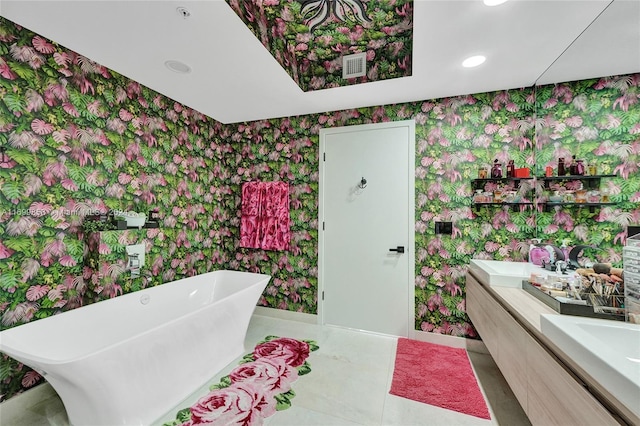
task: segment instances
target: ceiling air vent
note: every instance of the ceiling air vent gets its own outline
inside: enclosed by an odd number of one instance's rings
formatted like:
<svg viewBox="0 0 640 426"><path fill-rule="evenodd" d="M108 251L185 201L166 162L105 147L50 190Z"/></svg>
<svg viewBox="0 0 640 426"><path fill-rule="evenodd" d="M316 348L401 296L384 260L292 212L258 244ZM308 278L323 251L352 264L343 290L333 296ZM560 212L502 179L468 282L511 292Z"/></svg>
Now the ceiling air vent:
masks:
<svg viewBox="0 0 640 426"><path fill-rule="evenodd" d="M342 77L346 79L358 77L366 75L366 52L351 55L343 56L343 73Z"/></svg>

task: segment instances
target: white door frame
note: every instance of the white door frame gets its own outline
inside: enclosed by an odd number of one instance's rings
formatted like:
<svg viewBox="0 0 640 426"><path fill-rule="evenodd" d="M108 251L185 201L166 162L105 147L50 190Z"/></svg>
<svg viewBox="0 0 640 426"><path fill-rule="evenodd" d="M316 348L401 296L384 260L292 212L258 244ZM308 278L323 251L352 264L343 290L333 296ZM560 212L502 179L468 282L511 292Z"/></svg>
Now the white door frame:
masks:
<svg viewBox="0 0 640 426"><path fill-rule="evenodd" d="M415 148L415 120L404 120L388 122L319 129L319 197L318 236L319 240L318 249L318 324L323 325L325 321L322 295L325 287L324 278L324 234L322 228L322 224L324 220L324 189L325 163L322 158L325 151L326 135L337 133L354 132L403 127L408 127L408 173L407 177L409 194L408 199L408 246L405 254L408 258L408 298L407 302L408 330L408 338L415 338Z"/></svg>

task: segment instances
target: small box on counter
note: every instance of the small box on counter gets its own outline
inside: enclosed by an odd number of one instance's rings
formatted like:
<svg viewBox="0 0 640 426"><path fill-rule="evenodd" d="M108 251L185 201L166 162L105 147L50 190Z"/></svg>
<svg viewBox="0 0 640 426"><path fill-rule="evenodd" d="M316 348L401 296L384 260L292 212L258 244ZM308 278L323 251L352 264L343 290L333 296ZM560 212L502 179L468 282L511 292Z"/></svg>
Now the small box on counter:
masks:
<svg viewBox="0 0 640 426"><path fill-rule="evenodd" d="M521 178L526 178L530 177L530 169L528 168L518 168L514 169L514 177Z"/></svg>

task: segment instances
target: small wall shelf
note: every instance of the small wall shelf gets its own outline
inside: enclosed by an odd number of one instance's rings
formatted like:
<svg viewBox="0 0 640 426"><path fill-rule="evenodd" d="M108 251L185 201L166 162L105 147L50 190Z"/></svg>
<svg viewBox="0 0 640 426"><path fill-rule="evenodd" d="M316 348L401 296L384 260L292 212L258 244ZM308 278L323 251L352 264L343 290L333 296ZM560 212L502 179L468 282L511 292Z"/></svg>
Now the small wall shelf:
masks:
<svg viewBox="0 0 640 426"><path fill-rule="evenodd" d="M543 183L544 188L549 189L553 182L560 183L574 181L581 181L585 190L598 190L600 187L600 181L604 178L613 178L618 175L613 174L604 174L600 175L579 175L547 176L520 178L510 178L506 177L498 178L485 178L472 180L472 190L484 190L486 183L513 183L513 189L519 188L522 181L539 181ZM517 210L519 206L537 206L546 212L550 211L554 207L589 208L589 211L593 213L598 208L605 206L612 206L618 204L611 202L575 202L571 201L565 202L538 201L532 202L475 202L474 200L473 205L476 212L479 207L504 206L511 206L513 210Z"/></svg>
<svg viewBox="0 0 640 426"><path fill-rule="evenodd" d="M536 204L532 202L474 202L473 204L476 211L480 208L484 207L507 206L512 208L512 210L517 211L520 206L533 206Z"/></svg>
<svg viewBox="0 0 640 426"><path fill-rule="evenodd" d="M513 182L515 188L519 187L521 181L527 181L534 180L536 177L520 178L514 178L516 177L510 178L505 177L501 178L492 178L472 179L472 186L474 190L479 189L483 189L486 183L502 182Z"/></svg>
<svg viewBox="0 0 640 426"><path fill-rule="evenodd" d="M592 213L595 211L595 208L605 206L612 206L618 204L611 202L584 203L574 202L544 202L539 205L543 205L545 211L549 211L553 207L559 206L566 207L577 207L579 208L588 207Z"/></svg>
<svg viewBox="0 0 640 426"><path fill-rule="evenodd" d="M586 189L591 189L591 190L599 188L601 178L611 178L617 176L614 174L607 174L605 175L571 175L543 177L538 177L536 178L544 183L547 188L551 182L582 181Z"/></svg>

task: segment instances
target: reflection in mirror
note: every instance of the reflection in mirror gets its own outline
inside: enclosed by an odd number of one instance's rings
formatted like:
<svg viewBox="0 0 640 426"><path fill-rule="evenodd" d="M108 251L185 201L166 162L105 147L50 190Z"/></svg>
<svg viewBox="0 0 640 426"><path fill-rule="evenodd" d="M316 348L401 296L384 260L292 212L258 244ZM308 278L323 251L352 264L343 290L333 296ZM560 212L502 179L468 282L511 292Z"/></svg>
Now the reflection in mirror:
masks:
<svg viewBox="0 0 640 426"><path fill-rule="evenodd" d="M536 107L534 112L535 130L534 150L536 159L536 176L544 176L546 169L551 170L553 175L557 174L558 159L564 157L570 160L575 156L588 162L600 174L612 173L611 161L616 162L620 160L603 149L602 136L595 127L569 121L580 116L579 110L570 110L585 100L590 89L579 80L613 76L623 76L640 72L640 0L612 0L593 21L537 79L534 86L536 101ZM561 208L557 205L552 212L537 211L537 223L558 223L566 219ZM536 189L536 198L544 203L548 196L554 193L539 180ZM564 108L557 104L561 92L574 100ZM535 237L539 238L547 233L544 227L536 226ZM573 118L562 119L562 114ZM598 150L599 156L594 156L594 150ZM603 185L615 184L611 180ZM565 82L576 82L572 84L561 84Z"/></svg>
<svg viewBox="0 0 640 426"><path fill-rule="evenodd" d="M544 72L536 81L536 85L541 85L601 77L628 74L640 72L640 0L613 0L603 11L561 55Z"/></svg>

